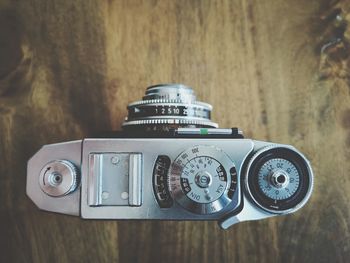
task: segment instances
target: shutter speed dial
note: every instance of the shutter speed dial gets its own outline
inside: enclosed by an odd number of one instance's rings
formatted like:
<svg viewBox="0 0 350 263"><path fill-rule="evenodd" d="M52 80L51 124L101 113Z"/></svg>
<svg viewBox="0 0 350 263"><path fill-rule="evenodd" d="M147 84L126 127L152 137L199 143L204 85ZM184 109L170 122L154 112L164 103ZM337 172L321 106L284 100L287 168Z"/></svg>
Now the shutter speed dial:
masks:
<svg viewBox="0 0 350 263"><path fill-rule="evenodd" d="M233 163L225 153L219 149L211 146L196 146L185 151L178 156L172 164L169 176L169 188L174 199L182 206L192 212L199 214L209 214L217 212L221 210L231 202L232 195L236 188L236 181L232 184L231 175L234 170L234 175L236 175ZM231 195L228 194L230 191Z"/></svg>
<svg viewBox="0 0 350 263"><path fill-rule="evenodd" d="M188 198L195 202L205 203L209 203L213 200L217 200L223 193L227 186L227 175L224 169L220 163L216 160L210 157L206 156L199 156L192 159L184 165L183 170L181 176L180 182L182 189L186 194Z"/></svg>

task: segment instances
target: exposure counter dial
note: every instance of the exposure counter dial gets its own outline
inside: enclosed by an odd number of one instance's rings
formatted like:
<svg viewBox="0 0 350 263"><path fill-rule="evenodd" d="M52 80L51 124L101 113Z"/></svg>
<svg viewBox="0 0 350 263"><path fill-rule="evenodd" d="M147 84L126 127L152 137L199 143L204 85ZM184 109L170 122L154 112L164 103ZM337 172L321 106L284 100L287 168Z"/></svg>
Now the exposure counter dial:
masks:
<svg viewBox="0 0 350 263"><path fill-rule="evenodd" d="M278 158L274 158L266 162L260 169L258 173L258 181L260 187L265 195L271 199L282 200L289 198L297 191L299 184L299 178L300 176L296 166L289 161L285 159Z"/></svg>
<svg viewBox="0 0 350 263"><path fill-rule="evenodd" d="M301 207L307 200L310 196L312 189L312 184L313 178L311 168L307 160L298 152L292 148L275 145L264 148L256 152L249 162L247 170L246 184L246 188L252 200L263 209L273 213L287 213L295 211Z"/></svg>
<svg viewBox="0 0 350 263"><path fill-rule="evenodd" d="M169 188L174 199L182 206L192 212L200 214L208 214L217 212L221 210L230 203L233 193L236 188L236 178L231 177L232 173L235 177L236 175L233 162L230 159L222 150L211 146L196 146L185 151L176 158L171 167L169 178Z"/></svg>

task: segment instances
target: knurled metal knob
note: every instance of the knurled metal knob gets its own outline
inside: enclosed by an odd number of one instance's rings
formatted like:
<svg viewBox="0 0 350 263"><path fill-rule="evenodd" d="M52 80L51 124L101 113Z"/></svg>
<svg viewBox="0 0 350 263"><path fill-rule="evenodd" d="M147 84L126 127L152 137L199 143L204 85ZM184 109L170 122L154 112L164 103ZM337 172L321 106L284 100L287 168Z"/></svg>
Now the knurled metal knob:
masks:
<svg viewBox="0 0 350 263"><path fill-rule="evenodd" d="M66 195L74 191L78 187L80 179L79 172L75 165L70 162L66 160L55 160L46 164L42 169L40 173L39 179L39 183L41 188L43 192L50 196L55 197L61 197Z"/></svg>

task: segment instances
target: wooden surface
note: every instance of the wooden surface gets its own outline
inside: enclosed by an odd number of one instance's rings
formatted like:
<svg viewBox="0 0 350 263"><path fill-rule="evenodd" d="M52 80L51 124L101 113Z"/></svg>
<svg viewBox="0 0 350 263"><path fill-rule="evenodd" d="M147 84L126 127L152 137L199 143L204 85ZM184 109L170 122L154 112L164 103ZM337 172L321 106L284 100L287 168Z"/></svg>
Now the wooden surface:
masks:
<svg viewBox="0 0 350 263"><path fill-rule="evenodd" d="M50 1L40 0L20 1L0 0L0 262L235 262L350 262L350 25L350 4L347 0L333 1L316 0L300 1L266 0L262 1L242 0L125 1L70 0ZM126 104L142 97L146 85L166 82L178 82L193 86L199 98L214 105L213 118L222 127L236 126L244 130L246 137L292 144L305 153L312 162L315 175L314 193L309 203L296 214L262 221L241 223L224 232L213 222L187 222L85 221L78 218L42 212L38 210L25 194L26 174L26 161L44 144L81 138L99 130L118 129L126 113Z"/></svg>

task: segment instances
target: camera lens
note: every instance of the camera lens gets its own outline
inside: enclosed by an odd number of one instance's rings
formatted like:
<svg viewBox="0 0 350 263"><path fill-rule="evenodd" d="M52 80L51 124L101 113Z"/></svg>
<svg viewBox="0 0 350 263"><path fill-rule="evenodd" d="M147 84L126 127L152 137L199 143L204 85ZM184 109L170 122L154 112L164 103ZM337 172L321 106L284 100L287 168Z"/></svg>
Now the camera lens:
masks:
<svg viewBox="0 0 350 263"><path fill-rule="evenodd" d="M159 84L147 88L145 95L141 101L134 102L128 105L128 116L123 124L123 130L146 131L165 132L170 130L170 129L187 127L192 128L218 128L217 124L211 121L211 115L212 105L203 102L197 101L194 92L190 87L180 84Z"/></svg>

